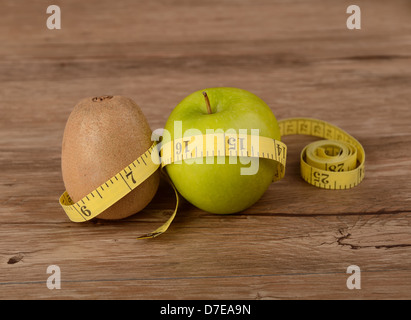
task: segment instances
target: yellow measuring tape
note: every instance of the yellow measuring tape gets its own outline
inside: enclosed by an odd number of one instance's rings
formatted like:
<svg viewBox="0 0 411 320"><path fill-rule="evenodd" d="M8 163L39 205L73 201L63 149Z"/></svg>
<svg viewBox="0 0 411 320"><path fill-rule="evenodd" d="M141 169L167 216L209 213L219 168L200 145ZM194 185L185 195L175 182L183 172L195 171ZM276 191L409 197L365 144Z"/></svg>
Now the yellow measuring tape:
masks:
<svg viewBox="0 0 411 320"><path fill-rule="evenodd" d="M302 150L300 162L301 175L305 181L317 187L329 189L349 189L359 184L364 179L365 152L361 144L353 137L343 130L335 126L324 121L306 118L293 118L280 121L279 122L281 136L294 135L309 135L325 139L310 144Z"/></svg>
<svg viewBox="0 0 411 320"><path fill-rule="evenodd" d="M161 166L162 168L169 164L192 160L201 159L212 156L251 157L266 158L278 163L275 180L279 180L284 177L286 164L287 147L283 142L264 137L236 134L214 134L211 145L208 135L186 137L168 142L163 145L155 143L141 156L121 171L79 201L74 203L66 191L60 198L60 203L70 220L74 222L83 222L94 218L134 189L149 177ZM308 145L301 153L301 175L306 182L318 187L328 189L349 189L359 184L364 178L365 153L361 144L353 137L341 129L324 121L306 118L294 118L279 121L281 136L300 134L313 136L324 139ZM173 213L166 223L153 232L139 237L139 239L153 238L167 231L177 212L179 203L179 195L173 184L164 172L165 177L173 188L176 195L176 205Z"/></svg>

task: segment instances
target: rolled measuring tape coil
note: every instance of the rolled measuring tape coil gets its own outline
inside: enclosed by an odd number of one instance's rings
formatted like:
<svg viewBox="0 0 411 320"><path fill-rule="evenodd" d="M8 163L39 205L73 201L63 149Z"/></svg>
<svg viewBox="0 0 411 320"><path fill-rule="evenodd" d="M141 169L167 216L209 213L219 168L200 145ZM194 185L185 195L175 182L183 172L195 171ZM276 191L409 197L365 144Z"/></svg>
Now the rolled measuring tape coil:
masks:
<svg viewBox="0 0 411 320"><path fill-rule="evenodd" d="M338 127L321 120L306 118L292 118L279 121L279 124L281 136L294 135L307 135L325 139L311 143L305 147L301 153L300 166L302 178L307 182L317 187L329 189L348 189L356 186L364 179L365 157L365 152L363 147L356 139L346 132Z"/></svg>
<svg viewBox="0 0 411 320"><path fill-rule="evenodd" d="M207 143L207 135L182 138L189 142L195 141L196 148L191 145L188 153L181 149L183 145L188 146L188 143L182 143L182 139L175 140L163 145L155 143L141 156L121 171L79 201L74 203L67 192L63 193L59 201L70 220L74 222L83 222L93 219L109 207L133 190L155 172L161 165L162 169L169 164L185 160L201 158L208 156L237 156L265 158L278 163L275 181L283 178L285 173L287 148L283 142L269 138L249 135L245 136L239 135L225 135L210 147ZM281 136L294 135L308 135L325 139L310 144L302 150L300 160L301 176L307 182L317 187L328 189L349 189L359 184L364 179L365 152L361 144L353 137L340 128L321 120L305 118L292 118L278 121ZM138 237L138 239L153 238L165 232L175 217L178 210L179 200L179 194L168 176L163 172L164 176L173 188L176 196L176 205L173 213L165 223L153 232ZM247 141L246 145L240 145L241 138ZM234 145L231 141L237 141Z"/></svg>

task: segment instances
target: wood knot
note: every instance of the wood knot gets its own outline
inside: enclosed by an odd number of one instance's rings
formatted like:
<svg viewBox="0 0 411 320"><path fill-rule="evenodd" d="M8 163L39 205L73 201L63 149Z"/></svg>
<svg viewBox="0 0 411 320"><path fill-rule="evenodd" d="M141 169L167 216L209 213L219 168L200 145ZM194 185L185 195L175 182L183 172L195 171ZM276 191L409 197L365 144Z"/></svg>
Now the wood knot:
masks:
<svg viewBox="0 0 411 320"><path fill-rule="evenodd" d="M10 258L7 263L10 264L14 264L19 262L24 258L24 254L22 253L18 253L18 254Z"/></svg>

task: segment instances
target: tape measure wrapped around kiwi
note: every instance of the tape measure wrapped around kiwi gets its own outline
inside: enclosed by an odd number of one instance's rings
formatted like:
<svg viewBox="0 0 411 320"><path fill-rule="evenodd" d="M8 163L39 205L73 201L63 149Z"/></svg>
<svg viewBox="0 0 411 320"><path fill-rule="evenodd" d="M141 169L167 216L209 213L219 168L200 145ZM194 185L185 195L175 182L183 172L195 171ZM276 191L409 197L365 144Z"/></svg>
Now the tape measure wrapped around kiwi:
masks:
<svg viewBox="0 0 411 320"><path fill-rule="evenodd" d="M132 183L136 181L139 171L138 164L144 166L144 159L150 157L146 153L152 146L151 135L152 131L140 107L131 99L120 96L103 96L101 97L87 98L79 102L75 107L69 117L65 128L62 146L62 175L67 192L62 196L61 203L66 205L67 210L73 213L69 216L72 221L85 221L97 215L101 219L115 220L128 217L140 211L146 207L155 195L159 186L160 172L158 165L152 166L148 169L144 168L147 176L135 189ZM125 179L124 189L127 194L119 199L117 194L112 194L113 187L121 179ZM108 207L100 212L93 212L96 205L90 206L93 201ZM129 171L121 172L143 155L143 160L131 166ZM111 206L108 198L113 198ZM146 165L153 164L147 161Z"/></svg>

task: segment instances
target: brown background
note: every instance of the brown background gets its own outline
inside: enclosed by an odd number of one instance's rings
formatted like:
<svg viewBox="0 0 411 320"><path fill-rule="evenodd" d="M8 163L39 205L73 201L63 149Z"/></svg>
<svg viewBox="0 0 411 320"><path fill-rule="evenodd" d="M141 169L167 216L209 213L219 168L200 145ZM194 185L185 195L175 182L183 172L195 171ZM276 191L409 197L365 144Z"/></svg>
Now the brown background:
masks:
<svg viewBox="0 0 411 320"><path fill-rule="evenodd" d="M220 299L411 298L411 158L409 154L411 147L411 3L407 1L355 1L362 9L362 30L346 29L348 1L274 1L236 0L88 1L73 0L68 2L54 1L62 9L62 30L48 30L46 26L48 1L1 1L0 44L0 298L35 298ZM135 236L154 230L169 217L175 201L168 187L162 186L153 202L141 213L120 222L71 223L57 202L64 189L60 167L61 141L65 123L74 105L84 97L111 94L130 96L141 106L153 129L163 127L170 112L184 97L196 90L217 86L230 86L244 88L258 95L269 104L278 119L297 116L315 117L340 126L361 141L366 151L366 178L358 187L345 191L325 191L308 185L299 176L298 161L300 149L312 138L302 137L285 137L289 150L286 178L273 184L257 204L242 214L224 216L209 214L184 203L167 233L153 240L137 241ZM362 272L362 290L348 290L346 269L351 265L358 265ZM46 287L48 265L61 267L62 290L50 290Z"/></svg>

